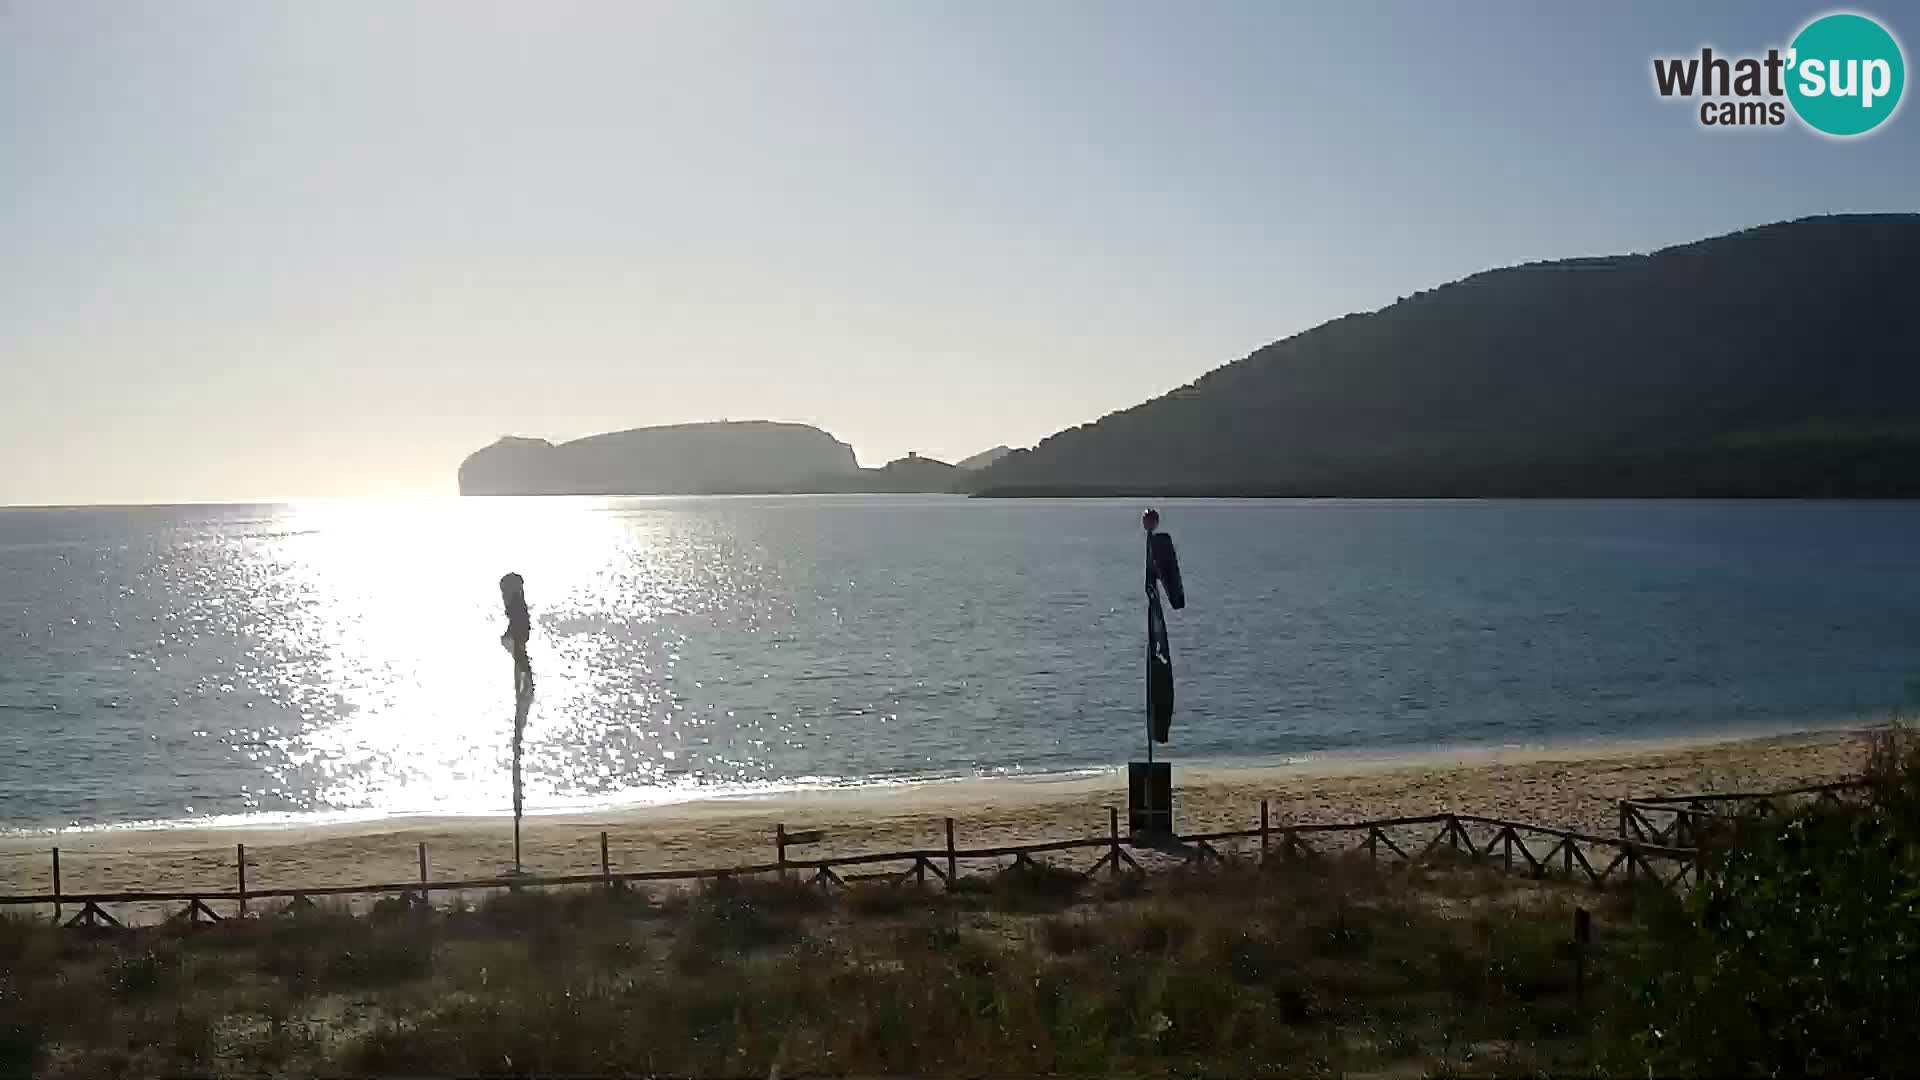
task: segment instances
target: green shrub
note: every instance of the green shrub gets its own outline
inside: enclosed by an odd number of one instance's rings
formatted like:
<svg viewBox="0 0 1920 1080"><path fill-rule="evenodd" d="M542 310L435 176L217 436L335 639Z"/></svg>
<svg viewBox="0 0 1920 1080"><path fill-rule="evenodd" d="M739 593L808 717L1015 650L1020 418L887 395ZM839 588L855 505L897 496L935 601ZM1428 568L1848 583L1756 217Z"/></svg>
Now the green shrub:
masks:
<svg viewBox="0 0 1920 1080"><path fill-rule="evenodd" d="M40 973L52 970L56 965L61 943L61 934L57 927L11 912L0 912L0 972L19 974Z"/></svg>
<svg viewBox="0 0 1920 1080"><path fill-rule="evenodd" d="M173 1042L173 1051L177 1060L188 1065L200 1066L213 1058L217 1045L215 1026L212 1017L203 1011L184 1007L177 1008L170 1028Z"/></svg>
<svg viewBox="0 0 1920 1080"><path fill-rule="evenodd" d="M1087 881L1080 872L1035 859L1023 864L1017 863L995 873L990 880L989 892L998 908L1008 911L1056 911L1071 905L1079 899Z"/></svg>
<svg viewBox="0 0 1920 1080"><path fill-rule="evenodd" d="M1714 859L1715 872L1693 892L1681 917L1666 921L1642 984L1634 1036L1651 1061L1687 1071L1711 1073L1882 1076L1904 1074L1920 1057L1920 1026L1911 1021L1920 993L1920 756L1905 733L1897 730L1876 745L1865 802L1819 803L1738 818Z"/></svg>
<svg viewBox="0 0 1920 1080"><path fill-rule="evenodd" d="M342 989L384 985L426 977L432 974L435 945L432 938L423 932L411 932L408 927L381 930L365 935L358 941L325 955L321 978L324 984Z"/></svg>
<svg viewBox="0 0 1920 1080"><path fill-rule="evenodd" d="M842 901L851 912L867 917L882 917L895 916L911 909L925 906L929 896L926 890L907 883L861 882L847 889Z"/></svg>
<svg viewBox="0 0 1920 1080"><path fill-rule="evenodd" d="M137 1000L153 996L176 975L181 964L178 955L168 950L156 950L150 946L136 945L126 950L115 953L108 965L108 985L114 997L122 1001Z"/></svg>
<svg viewBox="0 0 1920 1080"><path fill-rule="evenodd" d="M38 1067L44 1052L47 1035L44 1023L33 1014L8 975L0 974L0 1076L32 1075Z"/></svg>
<svg viewBox="0 0 1920 1080"><path fill-rule="evenodd" d="M1099 937L1084 917L1056 916L1045 919L1038 927L1039 940L1048 952L1057 955L1068 955L1086 951L1099 943Z"/></svg>

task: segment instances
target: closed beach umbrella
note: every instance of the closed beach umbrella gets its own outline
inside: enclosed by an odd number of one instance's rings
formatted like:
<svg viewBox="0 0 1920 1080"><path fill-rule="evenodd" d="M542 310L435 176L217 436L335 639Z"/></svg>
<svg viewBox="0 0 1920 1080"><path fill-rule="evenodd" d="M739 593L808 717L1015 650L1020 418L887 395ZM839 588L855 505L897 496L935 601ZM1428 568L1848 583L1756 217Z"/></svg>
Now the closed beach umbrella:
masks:
<svg viewBox="0 0 1920 1080"><path fill-rule="evenodd" d="M534 684L527 648L531 633L530 614L524 593L524 580L518 573L508 573L498 581L508 625L500 640L513 658L515 711L512 740L512 795L514 819L514 873L521 872L521 822L523 806L522 753L524 732L533 696Z"/></svg>
<svg viewBox="0 0 1920 1080"><path fill-rule="evenodd" d="M1168 742L1174 702L1174 681L1168 632L1161 601L1162 589L1173 609L1179 610L1185 607L1184 588L1173 543L1169 534L1158 531L1159 517L1157 511L1150 509L1143 514L1142 523L1148 537L1145 588L1148 600L1148 678L1149 734L1151 742Z"/></svg>

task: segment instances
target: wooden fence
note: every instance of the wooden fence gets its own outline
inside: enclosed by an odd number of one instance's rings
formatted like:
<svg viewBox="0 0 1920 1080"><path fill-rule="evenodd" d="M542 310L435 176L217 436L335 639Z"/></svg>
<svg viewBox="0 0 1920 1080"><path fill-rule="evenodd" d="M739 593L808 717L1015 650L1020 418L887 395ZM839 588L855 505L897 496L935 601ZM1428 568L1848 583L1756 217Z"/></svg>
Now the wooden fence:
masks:
<svg viewBox="0 0 1920 1080"><path fill-rule="evenodd" d="M1639 842L1691 848L1701 847L1707 830L1730 813L1748 809L1765 814L1784 803L1804 798L1836 802L1867 787L1866 780L1856 779L1773 791L1688 794L1619 800L1617 836Z"/></svg>
<svg viewBox="0 0 1920 1080"><path fill-rule="evenodd" d="M70 893L62 891L58 848L52 850L52 890L44 894L0 895L0 906L51 906L56 921L70 927L120 927L121 922L106 905L185 904L176 916L194 923L248 915L251 905L281 899L298 908L322 897L400 897L409 903L430 904L433 894L532 887L599 886L639 883L684 883L745 876L810 874L810 880L828 888L864 881L927 883L930 877L951 891L961 879L960 864L992 861L995 870L1037 870L1049 855L1053 869L1086 877L1147 873L1150 866L1218 862L1235 854L1220 849L1233 842L1256 842L1260 860L1347 859L1405 868L1444 858L1463 858L1536 878L1557 877L1598 887L1646 880L1672 889L1705 873L1697 850L1626 833L1612 837L1476 815L1451 813L1326 824L1273 824L1266 800L1262 800L1258 827L1150 839L1125 837L1111 808L1106 836L987 847L958 847L953 818L946 818L945 847L808 859L790 857L789 849L822 841L824 831L775 829L773 862L725 867L615 872L610 863L608 833L599 833L599 872L435 880L430 877L427 844L417 844L417 879L364 884L249 889L245 845L236 845L233 889L138 890ZM1098 855L1091 865L1079 870L1056 862L1077 852ZM232 904L229 916L214 910L212 903ZM79 908L70 918L63 915L69 905Z"/></svg>

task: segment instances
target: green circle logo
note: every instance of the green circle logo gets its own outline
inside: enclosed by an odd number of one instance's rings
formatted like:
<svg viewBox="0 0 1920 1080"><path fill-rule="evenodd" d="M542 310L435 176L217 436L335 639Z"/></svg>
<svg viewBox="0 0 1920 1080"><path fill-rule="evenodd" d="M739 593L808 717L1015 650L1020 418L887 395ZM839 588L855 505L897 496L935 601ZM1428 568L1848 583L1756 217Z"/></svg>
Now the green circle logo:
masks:
<svg viewBox="0 0 1920 1080"><path fill-rule="evenodd" d="M1851 13L1835 13L1810 22L1794 39L1790 47L1788 96L1797 115L1812 128L1829 135L1844 137L1864 134L1884 122L1897 109L1904 86L1904 60L1899 45L1888 31L1871 18Z"/></svg>

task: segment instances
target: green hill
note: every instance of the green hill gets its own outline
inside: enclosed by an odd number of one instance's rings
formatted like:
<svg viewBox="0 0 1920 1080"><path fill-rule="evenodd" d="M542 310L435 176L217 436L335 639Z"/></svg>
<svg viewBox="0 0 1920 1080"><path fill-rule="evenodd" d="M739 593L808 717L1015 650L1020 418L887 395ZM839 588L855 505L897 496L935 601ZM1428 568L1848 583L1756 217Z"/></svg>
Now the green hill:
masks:
<svg viewBox="0 0 1920 1080"><path fill-rule="evenodd" d="M1373 313L1346 316L1261 349L1160 398L1055 435L982 470L974 489L987 494L1920 496L1920 214L1814 218L1762 227L1642 255L1563 260L1488 271L1399 301Z"/></svg>

